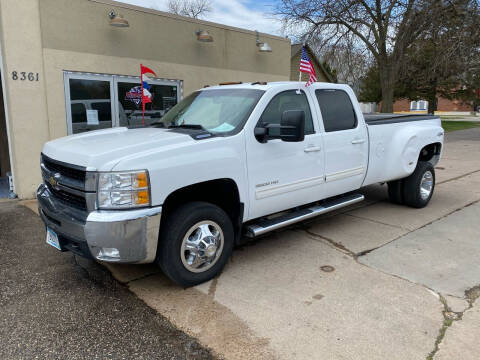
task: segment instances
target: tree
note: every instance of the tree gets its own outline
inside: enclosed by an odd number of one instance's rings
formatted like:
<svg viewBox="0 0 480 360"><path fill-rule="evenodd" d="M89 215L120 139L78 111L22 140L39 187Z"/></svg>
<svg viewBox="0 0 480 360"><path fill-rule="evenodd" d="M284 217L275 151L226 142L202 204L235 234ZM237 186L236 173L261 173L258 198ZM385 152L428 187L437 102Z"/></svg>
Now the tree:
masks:
<svg viewBox="0 0 480 360"><path fill-rule="evenodd" d="M382 96L380 82L380 78L378 68L375 64L366 72L365 76L361 77L358 95L358 100L361 102L371 102L378 103L382 100Z"/></svg>
<svg viewBox="0 0 480 360"><path fill-rule="evenodd" d="M468 101L473 100L476 96L476 91L480 86L479 82L480 68L480 12L477 0L458 0L440 4L433 10L434 16L429 27L409 49L406 54L406 61L400 72L397 88L398 96L408 98L412 100L423 99L427 100L429 105L428 112L433 113L436 109L436 100L437 96L449 99L457 98Z"/></svg>
<svg viewBox="0 0 480 360"><path fill-rule="evenodd" d="M308 37L317 37L323 44L333 46L347 46L351 43L358 51L369 51L378 66L382 93L382 112L393 112L394 88L397 79L397 75L405 60L404 56L408 49L426 29L432 18L432 6L443 0L310 0L283 0L277 9L278 14L282 15L286 26L303 26Z"/></svg>
<svg viewBox="0 0 480 360"><path fill-rule="evenodd" d="M174 14L193 18L197 19L212 11L211 4L210 0L169 0L168 5L168 11Z"/></svg>
<svg viewBox="0 0 480 360"><path fill-rule="evenodd" d="M331 67L327 61L323 61L322 64L322 66L324 70L328 75L333 83L338 83L337 69Z"/></svg>
<svg viewBox="0 0 480 360"><path fill-rule="evenodd" d="M349 84L357 93L359 88L361 79L369 68L371 64L371 57L367 55L363 52L355 49L353 45L349 46L333 46L329 45L323 46L320 40L316 38L310 38L309 43L310 47L317 57L321 59L335 69L336 72L335 76L336 82Z"/></svg>

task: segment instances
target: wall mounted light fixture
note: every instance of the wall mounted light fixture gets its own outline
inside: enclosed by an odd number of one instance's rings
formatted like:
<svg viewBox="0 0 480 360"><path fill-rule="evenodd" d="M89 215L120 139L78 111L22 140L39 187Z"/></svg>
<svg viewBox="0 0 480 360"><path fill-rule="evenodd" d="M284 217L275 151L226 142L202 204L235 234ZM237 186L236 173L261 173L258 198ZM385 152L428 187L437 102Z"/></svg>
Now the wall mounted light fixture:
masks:
<svg viewBox="0 0 480 360"><path fill-rule="evenodd" d="M110 17L110 22L108 23L112 26L117 27L129 27L129 24L127 20L123 18L123 16L116 14L114 10L112 10L108 15L109 19Z"/></svg>
<svg viewBox="0 0 480 360"><path fill-rule="evenodd" d="M213 42L213 38L209 33L208 31L204 30L196 30L195 35L196 33L197 39L197 41L204 42Z"/></svg>
<svg viewBox="0 0 480 360"><path fill-rule="evenodd" d="M259 34L258 31L255 31L256 35L256 45L259 49L259 52L272 52L272 48L270 46L267 42L260 42L259 38Z"/></svg>

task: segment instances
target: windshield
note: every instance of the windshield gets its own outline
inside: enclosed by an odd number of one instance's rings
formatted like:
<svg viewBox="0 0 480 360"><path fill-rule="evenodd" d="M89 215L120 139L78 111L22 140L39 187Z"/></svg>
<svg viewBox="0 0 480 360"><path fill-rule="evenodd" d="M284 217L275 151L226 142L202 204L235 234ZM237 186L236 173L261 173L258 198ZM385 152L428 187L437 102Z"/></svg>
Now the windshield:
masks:
<svg viewBox="0 0 480 360"><path fill-rule="evenodd" d="M234 134L241 130L245 122L257 103L265 91L253 89L214 89L194 92L172 108L160 121L167 127L172 126L183 126L194 125L202 128L214 134L227 135Z"/></svg>

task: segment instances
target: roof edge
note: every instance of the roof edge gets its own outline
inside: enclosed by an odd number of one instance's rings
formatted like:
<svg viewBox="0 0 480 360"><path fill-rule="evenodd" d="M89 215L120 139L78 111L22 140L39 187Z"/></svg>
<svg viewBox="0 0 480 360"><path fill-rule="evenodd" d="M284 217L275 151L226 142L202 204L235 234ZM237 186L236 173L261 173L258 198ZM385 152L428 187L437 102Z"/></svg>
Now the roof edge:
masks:
<svg viewBox="0 0 480 360"><path fill-rule="evenodd" d="M113 0L88 0L88 1L105 5L108 5L116 7L145 13L160 16L166 17L182 21L204 25L221 29L234 31L241 32L247 34L256 35L255 31L245 29L222 24L178 15L158 10L147 8L142 7ZM272 39L291 42L289 38L265 33L258 32L260 36Z"/></svg>
<svg viewBox="0 0 480 360"><path fill-rule="evenodd" d="M310 51L315 58L316 61L319 65L324 74L331 83L335 83L334 82L331 76L326 70L322 63L315 54L312 50L310 46L307 44L304 45L310 50ZM299 46L298 50L295 53L291 54L291 57L293 57L297 55L300 51L302 48L302 46ZM292 48L294 46L302 45L302 43L294 43L296 44L291 44Z"/></svg>

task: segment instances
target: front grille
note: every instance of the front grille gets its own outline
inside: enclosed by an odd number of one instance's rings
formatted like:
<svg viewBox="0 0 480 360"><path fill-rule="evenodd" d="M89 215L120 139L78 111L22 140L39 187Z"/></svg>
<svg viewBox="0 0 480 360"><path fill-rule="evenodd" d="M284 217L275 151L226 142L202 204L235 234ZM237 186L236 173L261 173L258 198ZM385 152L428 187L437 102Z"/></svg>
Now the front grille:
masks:
<svg viewBox="0 0 480 360"><path fill-rule="evenodd" d="M60 164L59 162L53 161L47 157L43 155L42 157L42 161L45 167L50 171L56 173L60 173L60 175L65 177L70 178L84 182L86 175L86 171L68 166Z"/></svg>
<svg viewBox="0 0 480 360"><path fill-rule="evenodd" d="M56 189L46 182L46 184L52 195L60 201L65 204L69 206L71 206L81 210L87 210L87 205L85 197L80 196L58 189Z"/></svg>

